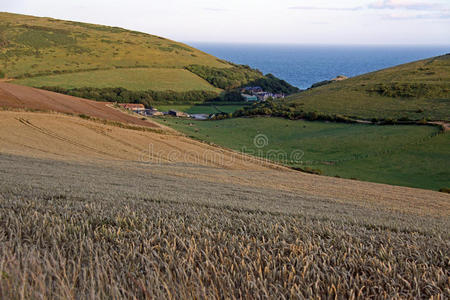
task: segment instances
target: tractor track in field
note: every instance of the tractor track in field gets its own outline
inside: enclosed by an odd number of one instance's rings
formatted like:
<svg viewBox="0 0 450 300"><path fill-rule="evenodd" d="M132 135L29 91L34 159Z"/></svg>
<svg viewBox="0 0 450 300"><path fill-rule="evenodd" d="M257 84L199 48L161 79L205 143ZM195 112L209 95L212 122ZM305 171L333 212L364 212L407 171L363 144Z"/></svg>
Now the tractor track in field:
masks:
<svg viewBox="0 0 450 300"><path fill-rule="evenodd" d="M117 159L119 158L115 156L108 153L89 146L73 141L54 132L50 130L43 128L37 126L31 123L30 121L23 118L16 118L19 122L28 127L50 137L64 142L83 149L91 151L98 154L105 155L112 158Z"/></svg>

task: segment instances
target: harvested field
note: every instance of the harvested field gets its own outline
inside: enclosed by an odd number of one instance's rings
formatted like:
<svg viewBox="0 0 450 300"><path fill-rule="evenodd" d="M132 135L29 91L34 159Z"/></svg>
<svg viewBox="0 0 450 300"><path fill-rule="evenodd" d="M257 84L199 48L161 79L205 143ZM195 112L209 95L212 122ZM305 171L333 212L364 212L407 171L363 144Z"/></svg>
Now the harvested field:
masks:
<svg viewBox="0 0 450 300"><path fill-rule="evenodd" d="M93 101L52 92L3 82L0 82L0 107L35 110L52 111L73 114L84 114L93 117L112 121L123 122L141 126L151 127L155 128L160 126L152 122L142 120L137 117L124 113L108 106L111 103Z"/></svg>

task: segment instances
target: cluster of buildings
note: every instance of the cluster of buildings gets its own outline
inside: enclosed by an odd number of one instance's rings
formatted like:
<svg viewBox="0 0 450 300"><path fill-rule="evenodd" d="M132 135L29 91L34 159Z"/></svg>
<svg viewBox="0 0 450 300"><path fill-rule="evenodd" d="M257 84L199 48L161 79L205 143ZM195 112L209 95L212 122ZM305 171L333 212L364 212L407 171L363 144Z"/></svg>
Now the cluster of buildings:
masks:
<svg viewBox="0 0 450 300"><path fill-rule="evenodd" d="M146 109L144 105L143 104L123 103L119 103L118 105L122 108L144 116L158 116L169 115L177 117L191 118L203 120L208 118L210 116L206 114L196 114L190 115L184 112L175 110L170 110L167 112L162 112L155 108Z"/></svg>
<svg viewBox="0 0 450 300"><path fill-rule="evenodd" d="M257 86L253 86L251 87L246 87L241 90L241 94L246 100L248 102L266 101L270 98L275 99L282 99L286 96L283 94L278 94L267 92L264 91L261 87Z"/></svg>
<svg viewBox="0 0 450 300"><path fill-rule="evenodd" d="M125 103L120 103L118 104L121 108L126 109L141 115L146 116L160 116L164 115L164 113L159 111L155 108L146 109L144 105L143 104Z"/></svg>

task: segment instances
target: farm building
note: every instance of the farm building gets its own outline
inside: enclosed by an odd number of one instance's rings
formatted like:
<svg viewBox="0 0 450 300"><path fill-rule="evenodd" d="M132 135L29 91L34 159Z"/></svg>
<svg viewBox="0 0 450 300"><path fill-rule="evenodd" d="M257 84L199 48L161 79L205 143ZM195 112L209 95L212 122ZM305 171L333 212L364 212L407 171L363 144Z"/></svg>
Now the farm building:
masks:
<svg viewBox="0 0 450 300"><path fill-rule="evenodd" d="M253 95L243 94L241 94L245 99L247 102L251 102L258 101L258 97Z"/></svg>
<svg viewBox="0 0 450 300"><path fill-rule="evenodd" d="M173 110L169 110L169 115L179 117L189 117L189 115L187 113L179 111Z"/></svg>
<svg viewBox="0 0 450 300"><path fill-rule="evenodd" d="M276 99L280 99L284 98L284 95L282 94L277 94L266 92L260 92L262 93L257 93L256 95L260 101L265 101L269 99L270 98Z"/></svg>

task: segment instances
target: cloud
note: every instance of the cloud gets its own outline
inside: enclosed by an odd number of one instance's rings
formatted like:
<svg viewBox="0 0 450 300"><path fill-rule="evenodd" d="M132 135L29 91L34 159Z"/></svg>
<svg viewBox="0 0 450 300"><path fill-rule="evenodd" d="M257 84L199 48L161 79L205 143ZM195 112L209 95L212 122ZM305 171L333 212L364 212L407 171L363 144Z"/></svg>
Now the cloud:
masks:
<svg viewBox="0 0 450 300"><path fill-rule="evenodd" d="M215 12L226 12L230 11L230 10L222 8L214 8L208 7L206 8L202 8L205 10Z"/></svg>
<svg viewBox="0 0 450 300"><path fill-rule="evenodd" d="M380 0L373 3L368 6L368 8L373 9L391 9L414 10L421 10L423 11L438 10L443 8L441 4L437 3L434 3L430 1L419 1L399 0Z"/></svg>
<svg viewBox="0 0 450 300"><path fill-rule="evenodd" d="M289 9L294 10L316 10L339 11L358 11L366 9L385 10L383 9L396 10L405 10L428 11L447 10L448 12L448 7L446 7L442 4L430 1L398 0L379 0L372 3L367 6L343 7L309 6L297 6L289 7Z"/></svg>
<svg viewBox="0 0 450 300"><path fill-rule="evenodd" d="M361 6L355 7L328 7L308 6L292 6L294 7L289 7L289 9L294 10L320 10L339 11L356 11L364 9L365 8Z"/></svg>
<svg viewBox="0 0 450 300"><path fill-rule="evenodd" d="M382 16L383 19L392 20L413 20L411 19L418 20L418 19L425 20L449 20L450 18L450 13L441 13L421 14L409 14L394 13L390 14L387 14Z"/></svg>

